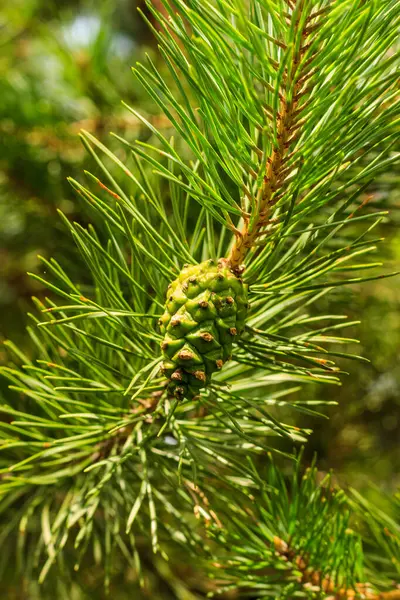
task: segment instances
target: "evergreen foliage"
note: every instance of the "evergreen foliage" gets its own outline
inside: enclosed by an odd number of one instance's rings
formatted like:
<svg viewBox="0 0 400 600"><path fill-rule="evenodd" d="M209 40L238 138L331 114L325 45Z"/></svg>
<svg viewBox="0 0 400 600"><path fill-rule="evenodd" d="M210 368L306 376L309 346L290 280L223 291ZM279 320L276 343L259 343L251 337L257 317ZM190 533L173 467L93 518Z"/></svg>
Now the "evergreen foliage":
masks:
<svg viewBox="0 0 400 600"><path fill-rule="evenodd" d="M215 552L224 568L215 590L223 591L225 584L252 598L333 597L396 598L395 577L399 534L397 524L370 509L354 494L350 500L327 480L318 483L315 466L301 476L301 462L293 456L292 445L305 442L310 431L294 425L297 412L316 417L325 401L298 395L300 387L309 383L341 384L336 358L364 359L341 350L344 329L352 324L339 314L310 314L310 308L336 287L387 276L370 256L375 249L374 227L386 216L384 212L363 210L363 193L380 174L388 171L400 156L392 149L399 133L398 50L400 6L396 0L274 0L163 0L164 14L147 5L159 25L155 32L165 64L164 73L149 59L133 69L138 80L171 123L174 135L168 136L132 108L126 108L148 128L148 138L132 142L115 134L115 152L84 130L81 139L93 160L95 173L86 172L87 184L71 179L71 185L97 225L84 227L60 214L77 247L85 278L77 283L58 261L42 259L46 277L32 275L52 292L46 301L37 300L29 332L37 355L31 359L9 341L10 365L1 369L10 382L10 401L0 409L6 417L0 424L0 483L1 545L18 536L17 548L9 554L24 573L43 581L57 562L58 569L77 568L86 555L103 565L108 586L114 562L122 558L136 570L144 586L138 537L143 535L165 559L172 545L199 552L208 563ZM182 276L182 267L224 258L233 279L241 274L249 292L249 308L243 333L234 340L230 359L193 398L171 397L161 367L163 334L157 323L164 311L168 284ZM262 461L268 449L295 464L291 485L273 463L264 474ZM386 547L388 559L381 563L367 550L373 534L377 548ZM207 545L192 516L193 505L197 516L209 523L210 541ZM361 537L367 531L368 542L364 570ZM366 222L363 234L354 236L354 224ZM8 555L0 563L6 569Z"/></svg>
<svg viewBox="0 0 400 600"><path fill-rule="evenodd" d="M301 475L298 462L289 482L285 479L279 469L272 463L264 470L260 496L249 498L243 495L235 506L228 505L233 501L228 498L226 514L227 524L226 532L216 530L216 537L226 554L222 554L216 566L216 576L220 575L221 579L232 579L227 589L235 589L239 586L251 597L268 598L315 597L322 592L347 597L347 590L361 590L360 582L364 580L363 556L360 536L351 528L351 513L348 500L343 491L334 486L331 474L318 481L318 472L314 464Z"/></svg>

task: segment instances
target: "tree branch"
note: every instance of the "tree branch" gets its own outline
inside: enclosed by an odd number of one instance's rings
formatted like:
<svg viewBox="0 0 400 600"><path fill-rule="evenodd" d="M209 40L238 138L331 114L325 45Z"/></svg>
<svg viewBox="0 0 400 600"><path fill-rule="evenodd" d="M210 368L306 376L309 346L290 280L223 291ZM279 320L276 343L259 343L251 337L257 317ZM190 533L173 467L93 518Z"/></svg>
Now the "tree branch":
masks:
<svg viewBox="0 0 400 600"><path fill-rule="evenodd" d="M290 67L287 68L286 76L291 78L294 83L292 96L281 92L279 111L277 115L277 143L267 161L266 173L262 185L258 191L256 201L257 208L254 216L246 217L243 228L235 236L235 241L229 256L229 260L233 270L238 269L243 262L247 253L255 244L257 238L264 227L269 224L269 218L271 209L276 203L279 196L277 192L281 190L291 169L286 170L286 166L290 152L290 148L296 140L298 136L299 123L297 118L303 107L298 106L303 93L302 87L304 83L314 73L307 69L309 62L297 73L298 67L307 49L307 38L310 33L318 24L310 28L309 24L314 15L310 15L306 21L301 31L301 42L299 48L293 55ZM299 27L302 5L297 18L296 26ZM299 1L303 4L303 0Z"/></svg>
<svg viewBox="0 0 400 600"><path fill-rule="evenodd" d="M311 567L304 556L297 555L297 551L293 549L282 539L274 537L274 546L276 551L296 566L301 573L301 582L305 587L315 586L319 587L323 592L330 595L326 597L326 600L353 600L357 597L361 597L365 600L400 600L400 589L385 592L377 593L372 590L369 584L365 583L360 583L356 584L355 589L351 588L345 589L338 589L334 582L328 577L317 571Z"/></svg>

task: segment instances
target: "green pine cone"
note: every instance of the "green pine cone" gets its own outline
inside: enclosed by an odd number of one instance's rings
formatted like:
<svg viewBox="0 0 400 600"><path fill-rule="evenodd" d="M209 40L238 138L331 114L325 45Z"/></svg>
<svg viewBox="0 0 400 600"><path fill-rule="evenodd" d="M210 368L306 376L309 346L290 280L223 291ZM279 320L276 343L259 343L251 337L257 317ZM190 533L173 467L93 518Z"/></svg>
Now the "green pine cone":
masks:
<svg viewBox="0 0 400 600"><path fill-rule="evenodd" d="M217 261L211 259L196 265L186 265L176 280L168 286L165 311L159 322L161 331L164 336L161 346L163 357L162 371L169 380L169 393L179 399L187 398L192 399L199 394L199 390L209 383L214 372L220 370L225 362L231 358L233 343L244 329L248 308L247 285L230 270L225 259Z"/></svg>

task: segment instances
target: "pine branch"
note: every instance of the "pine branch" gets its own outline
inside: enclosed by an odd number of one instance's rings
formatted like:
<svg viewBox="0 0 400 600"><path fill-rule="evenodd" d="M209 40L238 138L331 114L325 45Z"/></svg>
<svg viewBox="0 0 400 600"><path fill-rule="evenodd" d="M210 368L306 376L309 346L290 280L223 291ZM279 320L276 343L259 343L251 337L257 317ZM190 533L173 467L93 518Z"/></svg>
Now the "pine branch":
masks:
<svg viewBox="0 0 400 600"><path fill-rule="evenodd" d="M161 551L172 541L197 554L201 541L190 516L193 509L218 531L224 520L216 508L222 499L238 555L223 573L237 584L274 594L287 582L286 597L298 590L299 565L289 565L272 545L275 536L308 561L306 567L335 581L336 589L350 589L363 580L359 536L349 532L348 506L342 495L295 474L290 493L279 469L271 468L266 486L251 460L270 450L293 461L292 444L304 443L311 430L294 425L296 412L319 418L325 400L299 394L302 385L320 383L339 385L341 373L335 358L363 358L340 351L340 345L357 341L342 331L357 324L322 308L330 290L387 275L361 275L380 264L369 257L376 245L373 231L387 213L374 213L366 202L363 215L357 212L372 180L400 160L392 148L398 130L397 55L389 56L400 21L400 5L394 0L345 2L241 0L164 0L165 15L148 6L160 23L156 34L165 66L164 70L150 59L135 68L135 75L177 133L176 140L132 108L128 110L147 128L148 137L133 143L115 135L115 153L86 131L80 136L95 165L96 174L86 173L86 184L71 179L71 185L95 223L86 228L61 216L76 245L85 279L76 283L56 260L42 260L45 275L33 275L51 297L38 301L29 332L33 346L32 359L9 342L10 364L2 370L11 385L0 423L0 516L11 506L13 518L0 534L2 542L14 539L19 523L33 532L21 552L21 564L37 557L41 581L73 545L76 563L101 552L107 578L115 555L122 552L141 571L136 537L143 534L154 551ZM169 343L171 350L171 377L204 379L205 370L175 371L177 360L193 360L219 368L197 396L171 398L158 368ZM203 308L212 314L196 343L215 343L217 355L180 347L198 326ZM164 315L172 321L178 306L185 308L174 322L180 333L167 341L157 324ZM202 280L193 276L170 292L185 269L208 265ZM226 317L239 306L245 313L239 338L236 317ZM204 299L188 298L187 290L201 283ZM220 266L233 288L221 294ZM235 276L223 256L229 255L238 276L246 257L243 279ZM260 498L260 506L249 505L249 492ZM217 292L208 289L210 272Z"/></svg>
<svg viewBox="0 0 400 600"><path fill-rule="evenodd" d="M398 493L393 496L389 496L383 493L381 489L372 488L368 499L352 488L350 497L353 510L358 514L363 524L363 536L368 577L376 587L384 587L389 590L395 582L399 580L400 566L400 498ZM397 598L400 590L389 592L388 598ZM379 501L375 501L375 496Z"/></svg>
<svg viewBox="0 0 400 600"><path fill-rule="evenodd" d="M275 550L283 557L291 563L295 565L296 570L300 571L301 577L300 581L303 586L311 591L322 592L327 595L325 600L347 600L359 597L368 600L400 600L400 589L378 593L372 591L370 585L365 583L357 583L354 587L347 589L337 589L333 581L328 577L324 577L321 573L309 566L307 559L304 555L298 555L295 549L293 551L287 543L281 539L275 536L274 543Z"/></svg>
<svg viewBox="0 0 400 600"><path fill-rule="evenodd" d="M305 7L305 1L301 0L292 14L290 24L294 30L294 40L292 52L287 62L283 79L282 91L278 93L280 103L275 125L276 139L271 156L267 158L267 167L263 182L256 195L255 206L250 217L245 216L243 229L237 232L235 242L230 252L229 259L233 269L237 270L243 262L247 253L254 245L258 237L263 234L262 230L270 223L270 214L272 206L276 203L287 178L292 172L293 167L286 168L289 155L292 159L291 149L295 137L299 135L298 130L302 125L300 104L302 97L302 87L306 80L312 76L314 72L309 70L310 60L304 65L303 58L308 49L307 40L311 32L308 24L320 14L309 14L310 6ZM317 23L313 25L312 30L318 27Z"/></svg>
<svg viewBox="0 0 400 600"><path fill-rule="evenodd" d="M381 561L376 566L376 571L367 570L368 552L368 537L361 545L361 534L366 522L351 498L333 482L332 474L322 478L314 465L302 471L300 456L291 477L284 478L281 469L270 459L267 469L253 465L251 493L239 482L231 481L232 492L224 488L218 490L216 501L218 515L223 527L209 528L209 534L217 544L213 574L219 585L218 594L232 589L256 598L274 597L281 600L295 597L320 598L327 600L385 600L394 600L399 597L400 589L389 589L394 587L393 581L365 583L366 577L372 576L385 568ZM380 521L390 523L390 517L382 512ZM384 587L386 591L378 592L379 587Z"/></svg>

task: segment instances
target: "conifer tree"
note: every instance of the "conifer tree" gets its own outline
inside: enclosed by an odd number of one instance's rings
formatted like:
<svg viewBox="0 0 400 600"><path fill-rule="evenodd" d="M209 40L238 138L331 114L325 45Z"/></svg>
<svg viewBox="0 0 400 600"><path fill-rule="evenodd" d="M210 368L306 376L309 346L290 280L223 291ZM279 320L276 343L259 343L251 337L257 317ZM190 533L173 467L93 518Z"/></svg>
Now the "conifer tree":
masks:
<svg viewBox="0 0 400 600"><path fill-rule="evenodd" d="M174 134L166 135L130 106L125 106L149 131L134 143L114 134L115 153L85 130L80 137L93 162L93 173L85 172L86 181L69 180L94 221L86 228L60 214L75 243L85 278L80 282L56 260L42 260L46 277L32 275L50 289L46 301L37 300L29 330L37 355L27 357L9 340L10 365L1 370L10 382L10 394L0 426L0 497L2 570L12 561L23 576L45 582L93 560L102 567L107 588L116 563L130 565L145 590L147 547L164 562L178 550L199 559L211 582L209 595L236 593L239 598L399 598L400 544L397 501L389 498L387 514L376 509L353 490L340 490L331 474L321 481L315 465L306 470L299 449L311 432L296 425L296 414L317 416L326 402L307 396L307 383L340 384L342 358L363 360L341 348L347 318L318 311L326 295L342 286L387 276L370 256L377 241L373 231L386 214L366 208L365 193L400 158L395 150L399 130L398 47L400 5L394 0L163 0L163 12L146 5L158 25L152 27L165 65L160 69L151 59L133 68L136 78L169 121ZM192 597L177 583L173 590L177 598Z"/></svg>

